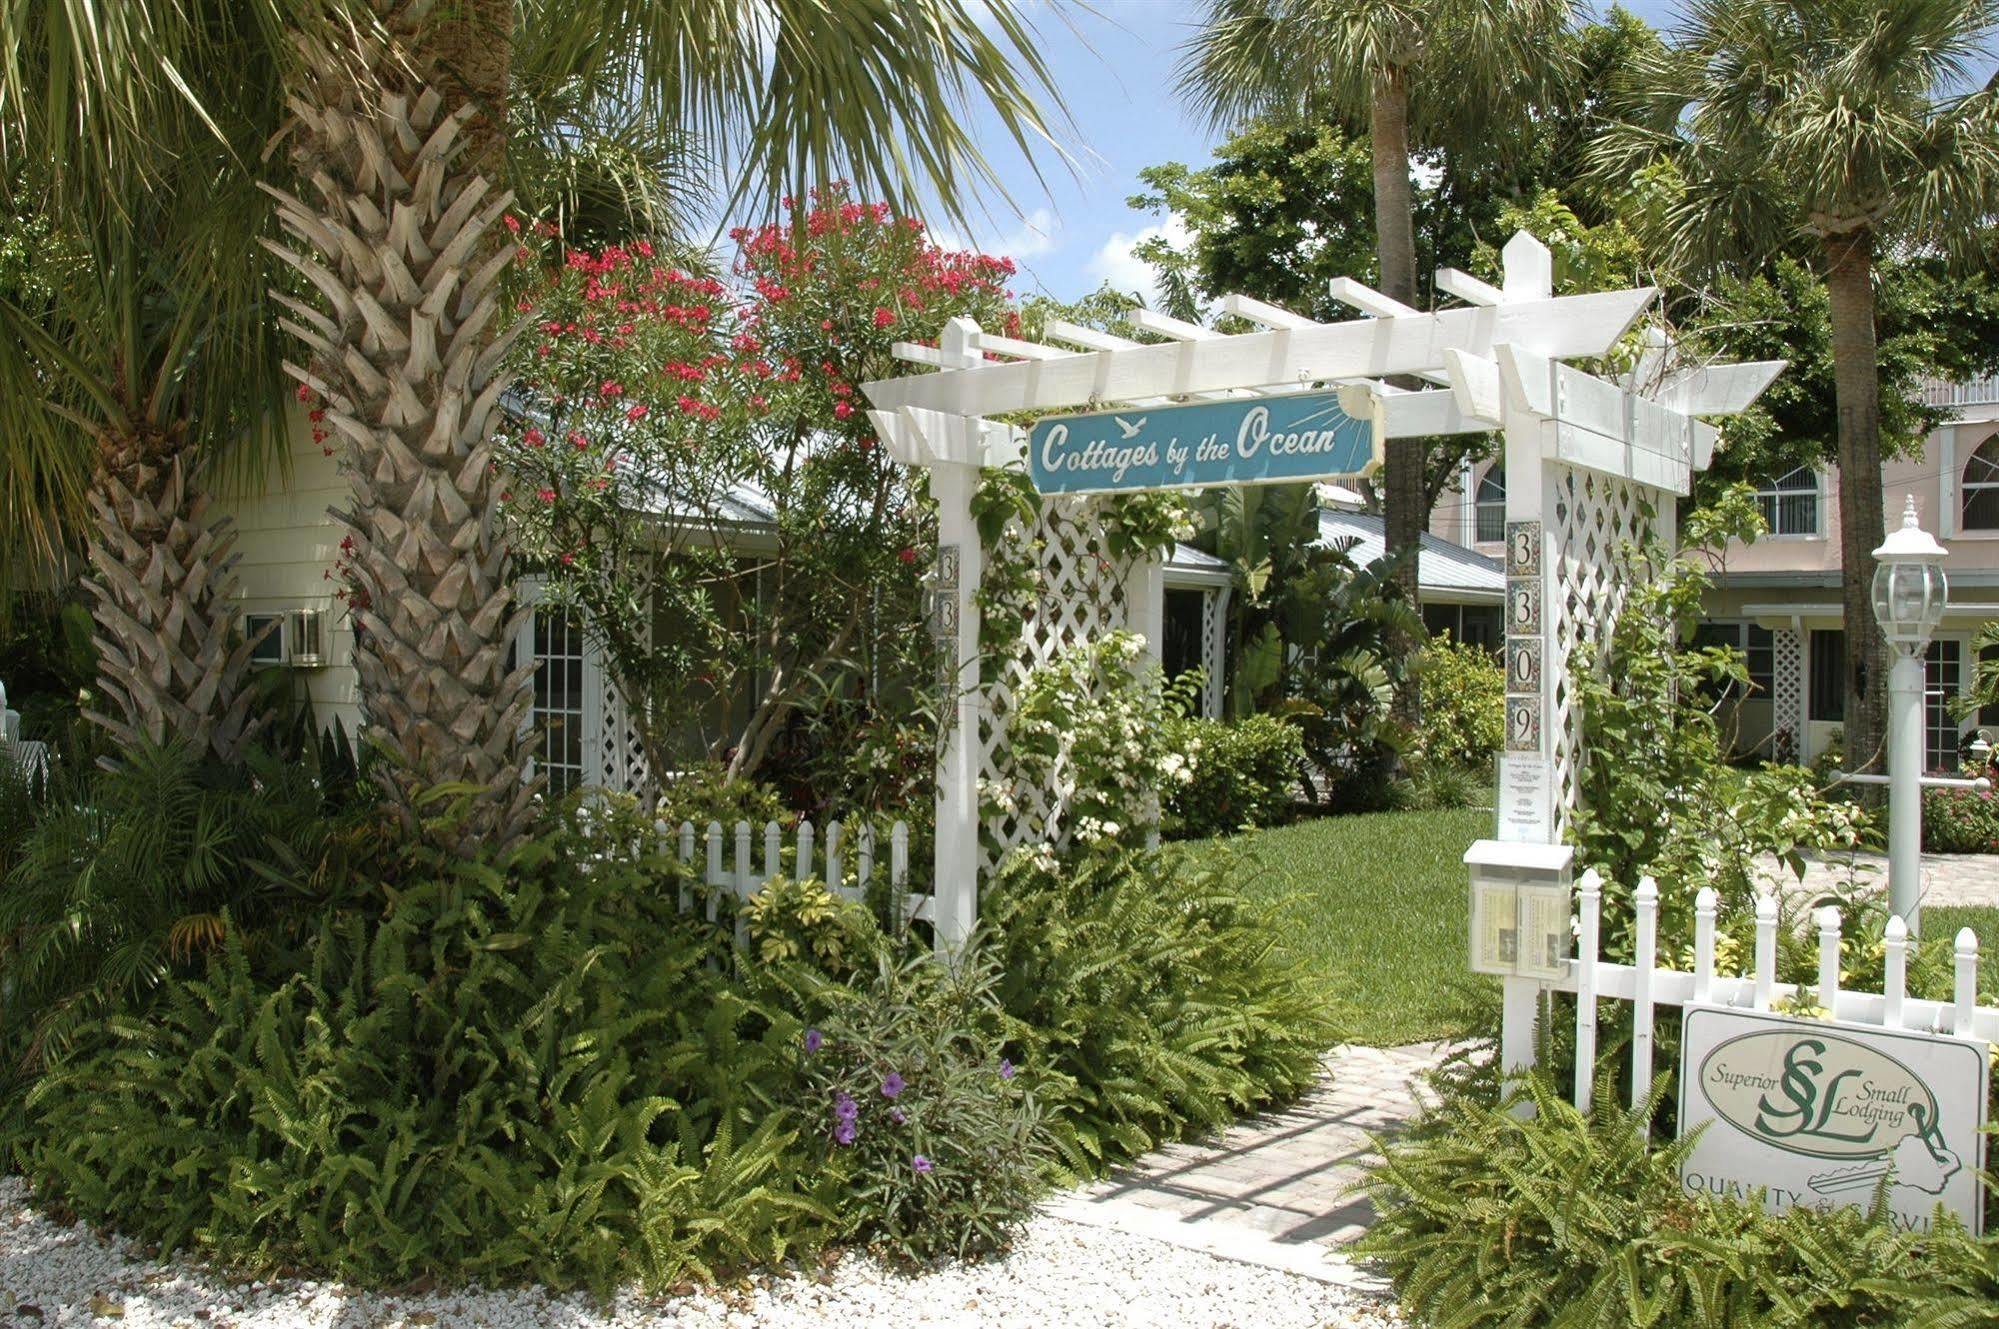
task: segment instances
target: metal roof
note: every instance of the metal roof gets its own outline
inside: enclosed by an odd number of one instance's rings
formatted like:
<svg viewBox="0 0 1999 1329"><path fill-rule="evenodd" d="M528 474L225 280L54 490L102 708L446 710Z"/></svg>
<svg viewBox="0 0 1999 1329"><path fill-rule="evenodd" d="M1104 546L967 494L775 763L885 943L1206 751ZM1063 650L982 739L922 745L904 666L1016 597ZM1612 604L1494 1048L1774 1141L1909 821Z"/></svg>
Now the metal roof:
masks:
<svg viewBox="0 0 1999 1329"><path fill-rule="evenodd" d="M1426 531L1422 532L1418 563L1419 589L1424 596L1447 595L1461 602L1502 603L1505 595L1505 574L1500 562ZM1320 515L1321 543L1351 540L1350 558L1362 566L1385 557L1385 522L1380 515L1340 510L1322 510Z"/></svg>

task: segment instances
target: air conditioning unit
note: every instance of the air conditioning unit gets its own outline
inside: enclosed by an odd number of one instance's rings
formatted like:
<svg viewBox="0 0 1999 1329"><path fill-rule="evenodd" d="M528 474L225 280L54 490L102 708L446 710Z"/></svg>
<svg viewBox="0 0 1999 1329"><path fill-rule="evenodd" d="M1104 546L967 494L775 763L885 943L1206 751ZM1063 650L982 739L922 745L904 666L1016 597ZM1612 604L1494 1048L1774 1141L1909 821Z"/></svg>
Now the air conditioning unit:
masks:
<svg viewBox="0 0 1999 1329"><path fill-rule="evenodd" d="M325 610L321 608L298 608L290 611L285 626L285 661L293 667L307 668L322 667L325 663Z"/></svg>
<svg viewBox="0 0 1999 1329"><path fill-rule="evenodd" d="M250 657L251 665L258 667L271 667L286 663L285 645L285 615L281 613L246 613L243 618L243 629L245 637L256 642Z"/></svg>

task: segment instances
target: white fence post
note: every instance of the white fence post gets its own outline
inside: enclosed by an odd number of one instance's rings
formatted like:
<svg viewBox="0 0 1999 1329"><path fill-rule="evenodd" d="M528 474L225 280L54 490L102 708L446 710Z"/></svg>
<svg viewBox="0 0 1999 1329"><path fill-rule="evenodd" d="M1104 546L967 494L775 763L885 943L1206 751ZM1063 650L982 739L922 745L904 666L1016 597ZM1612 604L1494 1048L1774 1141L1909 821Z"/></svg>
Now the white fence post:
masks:
<svg viewBox="0 0 1999 1329"><path fill-rule="evenodd" d="M1776 935L1778 919L1777 903L1773 894L1766 892L1759 895L1756 906L1755 973L1754 1010L1769 1011L1773 1003L1776 968Z"/></svg>
<svg viewBox="0 0 1999 1329"><path fill-rule="evenodd" d="M734 827L734 856L733 893L736 901L735 920L735 938L738 946L746 946L748 941L748 915L747 904L757 885L752 850L752 833L750 825L746 820L739 820Z"/></svg>
<svg viewBox="0 0 1999 1329"><path fill-rule="evenodd" d="M764 830L764 876L766 883L782 875L782 830L776 821L767 821Z"/></svg>
<svg viewBox="0 0 1999 1329"><path fill-rule="evenodd" d="M1827 904L1818 911L1819 962L1818 967L1818 1004L1830 1015L1837 1010L1838 1003L1841 938L1841 918L1838 908Z"/></svg>
<svg viewBox="0 0 1999 1329"><path fill-rule="evenodd" d="M1705 1005L1711 1001L1715 966L1716 928L1718 909L1718 892L1712 887L1704 887L1697 894L1695 908L1696 936L1693 1002Z"/></svg>
<svg viewBox="0 0 1999 1329"><path fill-rule="evenodd" d="M834 894L846 898L852 898L844 882L844 872L841 854L843 833L843 825L838 819L828 822L825 840L826 884Z"/></svg>
<svg viewBox="0 0 1999 1329"><path fill-rule="evenodd" d="M1906 993L1907 925L1899 916L1892 916L1886 925L1884 944L1883 1025L1891 1029L1900 1029L1903 1025L1903 1010Z"/></svg>
<svg viewBox="0 0 1999 1329"><path fill-rule="evenodd" d="M1597 1044L1597 965L1600 947L1601 897L1602 876L1592 867L1584 872L1579 883L1579 920L1576 1027L1576 1069L1573 1101L1579 1111L1586 1113L1592 1108Z"/></svg>
<svg viewBox="0 0 1999 1329"><path fill-rule="evenodd" d="M683 914L693 910L693 895L688 880L694 857L694 828L691 821L682 821L679 831L679 860L683 868L679 907Z"/></svg>
<svg viewBox="0 0 1999 1329"><path fill-rule="evenodd" d="M722 861L722 828L719 822L710 821L706 831L706 847L705 880L708 890L706 905L706 918L711 922L717 921L719 893L725 883Z"/></svg>
<svg viewBox="0 0 1999 1329"><path fill-rule="evenodd" d="M1978 965L1978 939L1970 927L1960 929L1955 939L1954 1006L1953 1032L1963 1036L1971 1036L1973 1032L1973 1016L1976 1006Z"/></svg>
<svg viewBox="0 0 1999 1329"><path fill-rule="evenodd" d="M814 876L814 828L810 819L801 819L797 831L797 843L795 873L796 878L802 881Z"/></svg>
<svg viewBox="0 0 1999 1329"><path fill-rule="evenodd" d="M1635 925L1631 1106L1636 1110L1650 1094L1653 1076L1654 1016L1654 990L1659 892L1655 879L1647 875L1642 877L1634 897ZM1650 1132L1648 1120L1640 1123L1641 1132Z"/></svg>

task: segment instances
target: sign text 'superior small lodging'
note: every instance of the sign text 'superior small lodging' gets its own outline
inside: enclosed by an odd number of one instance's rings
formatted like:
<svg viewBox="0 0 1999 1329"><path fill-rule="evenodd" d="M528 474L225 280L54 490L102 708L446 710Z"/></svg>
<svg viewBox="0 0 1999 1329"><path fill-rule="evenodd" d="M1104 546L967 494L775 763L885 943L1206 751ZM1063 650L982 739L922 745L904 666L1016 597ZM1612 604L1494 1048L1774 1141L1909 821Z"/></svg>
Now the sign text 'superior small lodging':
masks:
<svg viewBox="0 0 1999 1329"><path fill-rule="evenodd" d="M1380 465L1383 450L1373 421L1348 414L1337 391L1048 417L1033 424L1029 437L1029 468L1035 487L1042 493L1132 491L1177 487L1310 481L1366 476Z"/></svg>

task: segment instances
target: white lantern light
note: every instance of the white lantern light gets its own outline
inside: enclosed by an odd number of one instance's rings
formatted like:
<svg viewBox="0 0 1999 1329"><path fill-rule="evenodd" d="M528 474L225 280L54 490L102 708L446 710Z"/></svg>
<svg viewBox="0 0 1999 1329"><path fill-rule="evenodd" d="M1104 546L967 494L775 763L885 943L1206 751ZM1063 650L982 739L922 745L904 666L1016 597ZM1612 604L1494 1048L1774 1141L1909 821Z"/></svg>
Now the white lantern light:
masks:
<svg viewBox="0 0 1999 1329"><path fill-rule="evenodd" d="M1907 497L1902 526L1890 534L1873 553L1878 565L1873 578L1871 599L1873 611L1889 643L1911 653L1923 651L1941 620L1946 603L1947 580L1941 565L1947 551L1920 526L1913 495Z"/></svg>

